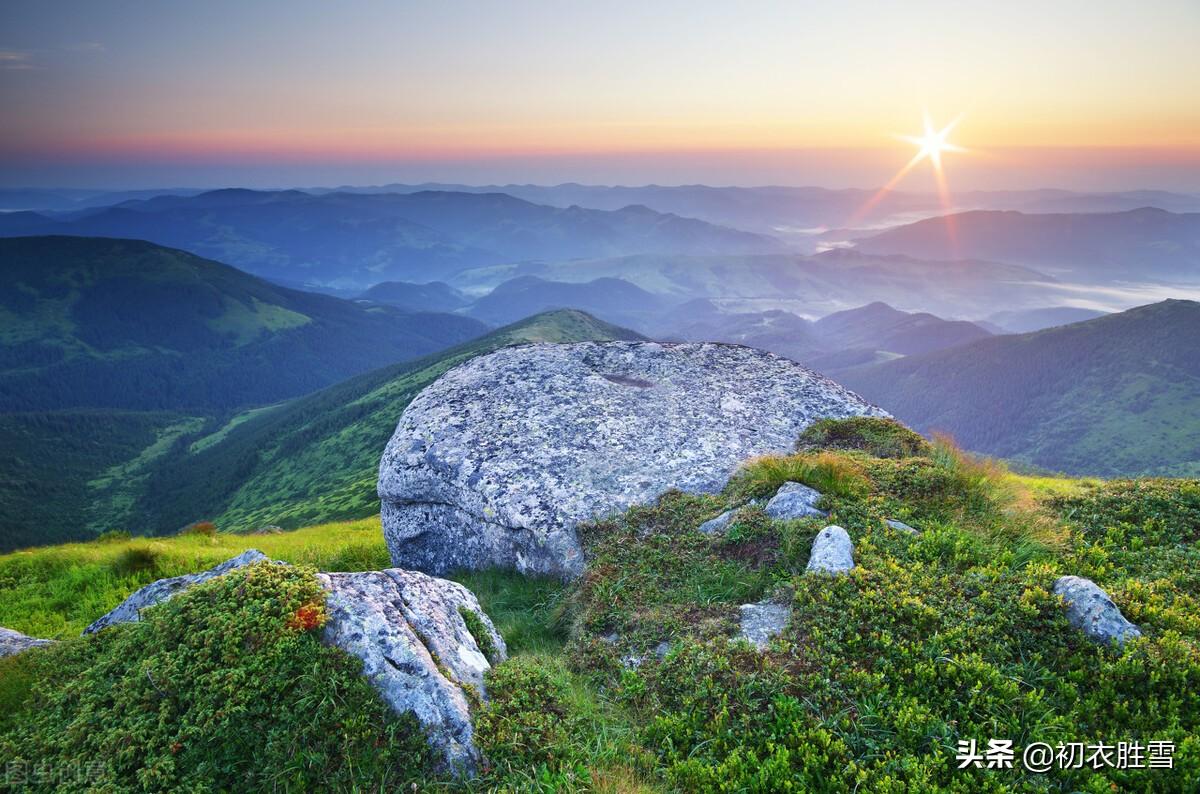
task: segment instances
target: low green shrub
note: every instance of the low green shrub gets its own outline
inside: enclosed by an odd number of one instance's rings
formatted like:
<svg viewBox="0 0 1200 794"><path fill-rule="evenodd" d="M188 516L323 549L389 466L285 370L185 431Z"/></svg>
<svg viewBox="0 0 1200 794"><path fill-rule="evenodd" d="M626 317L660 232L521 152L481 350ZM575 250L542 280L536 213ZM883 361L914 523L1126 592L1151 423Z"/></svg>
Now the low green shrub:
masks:
<svg viewBox="0 0 1200 794"><path fill-rule="evenodd" d="M92 541L98 543L109 543L129 541L132 537L130 533L124 530L108 530L96 536Z"/></svg>
<svg viewBox="0 0 1200 794"><path fill-rule="evenodd" d="M800 436L797 443L798 452L825 449L863 452L868 455L881 458L899 458L931 454L931 446L925 438L893 419L860 416L841 419L823 419L813 423Z"/></svg>
<svg viewBox="0 0 1200 794"><path fill-rule="evenodd" d="M317 633L324 620L324 594L311 570L259 563L198 585L143 613L143 619L36 651L43 656L28 695L0 733L0 758L66 769L82 759L89 761L87 785L100 790L339 790L357 787L391 788L420 780L428 774L429 750L413 717L396 718L363 677L359 660L320 643Z"/></svg>

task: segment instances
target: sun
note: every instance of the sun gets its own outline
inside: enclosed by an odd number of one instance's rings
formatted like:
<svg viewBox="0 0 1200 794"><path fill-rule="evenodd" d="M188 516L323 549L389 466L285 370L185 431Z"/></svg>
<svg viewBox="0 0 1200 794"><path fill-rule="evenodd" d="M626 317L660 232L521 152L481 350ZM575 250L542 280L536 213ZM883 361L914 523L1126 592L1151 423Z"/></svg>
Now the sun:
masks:
<svg viewBox="0 0 1200 794"><path fill-rule="evenodd" d="M948 141L948 136L961 120L961 116L940 130L936 131L927 112L924 117L924 133L921 137L911 136L899 136L904 140L918 146L919 150L914 159L913 165L925 159L929 159L936 170L940 172L942 167L941 156L943 152L962 152L966 150Z"/></svg>

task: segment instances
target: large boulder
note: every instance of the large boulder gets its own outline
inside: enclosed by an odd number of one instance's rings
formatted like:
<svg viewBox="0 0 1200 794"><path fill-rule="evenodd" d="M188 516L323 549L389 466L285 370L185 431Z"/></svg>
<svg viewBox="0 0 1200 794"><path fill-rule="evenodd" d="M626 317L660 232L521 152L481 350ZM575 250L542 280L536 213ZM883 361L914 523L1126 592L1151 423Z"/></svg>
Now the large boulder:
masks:
<svg viewBox="0 0 1200 794"><path fill-rule="evenodd" d="M52 640L33 638L11 629L0 627L0 658L22 652L30 648L46 646L53 644Z"/></svg>
<svg viewBox="0 0 1200 794"><path fill-rule="evenodd" d="M390 569L370 572L318 574L330 594L326 600L329 619L324 629L325 641L363 660L363 673L397 713L414 713L444 769L461 774L473 774L481 758L473 742L472 701L484 697L484 672L507 656L504 642L471 592L456 583L412 571Z"/></svg>
<svg viewBox="0 0 1200 794"><path fill-rule="evenodd" d="M462 775L473 774L481 758L473 742L471 710L484 696L484 672L506 658L506 644L472 593L460 584L412 571L389 569L381 571L317 574L328 594L326 601L327 619L322 640L363 660L363 672L383 698L397 713L412 713L420 723L443 770ZM164 601L193 585L267 558L258 550L250 550L208 571L158 581L143 588L86 630L90 633L118 623L138 621L144 609Z"/></svg>
<svg viewBox="0 0 1200 794"><path fill-rule="evenodd" d="M801 431L818 418L886 414L835 383L780 356L736 345L633 342L578 343L510 347L471 360L449 371L419 394L406 409L382 459L378 484L385 537L395 565L434 573L496 567L569 578L581 573L584 563L575 530L578 523L651 501L672 487L693 492L718 492L741 462L753 456L791 451Z"/></svg>

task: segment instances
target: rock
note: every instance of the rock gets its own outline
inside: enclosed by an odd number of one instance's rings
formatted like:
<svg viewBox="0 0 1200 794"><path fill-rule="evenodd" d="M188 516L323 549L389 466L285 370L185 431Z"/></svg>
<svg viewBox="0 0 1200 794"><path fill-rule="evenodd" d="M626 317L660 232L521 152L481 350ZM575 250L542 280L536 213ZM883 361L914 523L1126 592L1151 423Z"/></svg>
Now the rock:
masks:
<svg viewBox="0 0 1200 794"><path fill-rule="evenodd" d="M742 605L740 609L740 637L748 641L760 651L765 649L770 640L782 632L790 620L791 610L789 606L767 600L761 602Z"/></svg>
<svg viewBox="0 0 1200 794"><path fill-rule="evenodd" d="M387 703L398 713L414 713L444 769L463 775L473 774L481 758L474 744L471 716L472 699L485 696L483 675L490 667L487 650L497 663L507 657L504 642L470 591L458 584L412 571L392 569L372 572L317 574L330 593L327 602L328 619L323 640L363 660L363 672ZM487 637L475 637L461 612L472 612Z"/></svg>
<svg viewBox="0 0 1200 794"><path fill-rule="evenodd" d="M31 648L51 645L54 641L45 639L33 638L11 629L0 627L0 658L16 654Z"/></svg>
<svg viewBox="0 0 1200 794"><path fill-rule="evenodd" d="M1075 628L1081 630L1091 639L1104 644L1110 644L1115 640L1120 647L1127 639L1142 636L1138 627L1126 619L1104 590L1090 580L1075 576L1062 576L1055 581L1053 592L1063 598L1066 603L1068 621Z"/></svg>
<svg viewBox="0 0 1200 794"><path fill-rule="evenodd" d="M824 528L814 539L806 572L828 573L838 575L846 573L855 567L853 556L853 546L847 531L839 526L831 525Z"/></svg>
<svg viewBox="0 0 1200 794"><path fill-rule="evenodd" d="M624 668L632 670L636 670L640 668L644 662L648 661L650 654L660 661L666 657L670 649L670 642L666 640L660 642L647 654L628 653L621 658L621 663ZM602 640L608 641L606 637L601 637Z"/></svg>
<svg viewBox="0 0 1200 794"><path fill-rule="evenodd" d="M378 485L385 538L395 565L433 573L499 567L571 579L583 570L584 562L575 528L578 523L653 501L668 489L717 493L743 460L761 454L790 452L800 431L819 418L886 414L831 381L777 355L735 345L632 342L540 344L501 349L453 368L419 394L404 412L382 458Z"/></svg>
<svg viewBox="0 0 1200 794"><path fill-rule="evenodd" d="M918 530L911 526L901 521L893 519L885 519L885 523L892 529L910 534L918 534Z"/></svg>
<svg viewBox="0 0 1200 794"><path fill-rule="evenodd" d="M780 487L775 495L768 501L764 511L770 518L778 520L787 520L811 517L824 517L828 514L818 509L816 505L822 496L819 492L812 488L797 482L786 482Z"/></svg>
<svg viewBox="0 0 1200 794"><path fill-rule="evenodd" d="M177 593L191 586L257 561L268 559L261 551L250 549L229 560L203 572L159 580L137 590L118 606L92 623L84 630L85 634L93 633L114 624L139 621L141 610L168 600Z"/></svg>
<svg viewBox="0 0 1200 794"><path fill-rule="evenodd" d="M718 516L703 523L697 528L700 533L710 534L723 531L729 524L737 509L732 509L724 512Z"/></svg>
<svg viewBox="0 0 1200 794"><path fill-rule="evenodd" d="M459 584L412 571L389 569L382 571L316 574L321 584L328 591L323 641L363 660L363 672L384 699L397 713L413 713L424 729L443 769L461 775L471 775L481 759L472 739L471 709L474 701L485 697L484 672L507 657L506 644L471 592ZM267 558L258 550L250 550L206 572L160 580L140 589L84 632L89 633L117 623L139 621L141 610L165 601L190 586Z"/></svg>

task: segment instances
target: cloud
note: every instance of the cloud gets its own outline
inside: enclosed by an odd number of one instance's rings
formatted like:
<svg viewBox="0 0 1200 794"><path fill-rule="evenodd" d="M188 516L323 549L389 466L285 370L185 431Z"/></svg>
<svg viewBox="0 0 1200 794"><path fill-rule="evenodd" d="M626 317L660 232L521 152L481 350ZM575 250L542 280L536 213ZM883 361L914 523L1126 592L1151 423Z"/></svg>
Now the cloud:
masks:
<svg viewBox="0 0 1200 794"><path fill-rule="evenodd" d="M38 67L32 62L32 55L29 51L15 50L6 50L0 49L0 70L30 70Z"/></svg>

